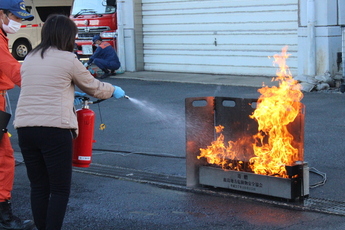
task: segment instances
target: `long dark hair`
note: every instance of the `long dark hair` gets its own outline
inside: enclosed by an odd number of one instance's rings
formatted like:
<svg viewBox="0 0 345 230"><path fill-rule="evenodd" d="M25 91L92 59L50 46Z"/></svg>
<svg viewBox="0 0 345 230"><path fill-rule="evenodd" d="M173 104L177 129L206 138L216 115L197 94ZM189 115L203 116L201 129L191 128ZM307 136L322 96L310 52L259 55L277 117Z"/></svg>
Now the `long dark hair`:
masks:
<svg viewBox="0 0 345 230"><path fill-rule="evenodd" d="M32 50L32 54L40 51L42 59L46 50L51 47L57 48L59 50L68 51L73 52L74 48L75 38L78 31L76 26L74 22L65 15L55 14L51 14L47 19L42 28L41 35L41 43L37 47Z"/></svg>

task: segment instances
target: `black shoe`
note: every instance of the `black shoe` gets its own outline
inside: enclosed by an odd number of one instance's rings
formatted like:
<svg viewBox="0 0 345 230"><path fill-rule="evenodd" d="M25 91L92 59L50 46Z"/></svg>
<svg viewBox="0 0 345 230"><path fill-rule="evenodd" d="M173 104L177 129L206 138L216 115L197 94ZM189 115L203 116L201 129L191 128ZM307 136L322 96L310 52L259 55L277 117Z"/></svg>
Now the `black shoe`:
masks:
<svg viewBox="0 0 345 230"><path fill-rule="evenodd" d="M104 73L100 78L100 79L104 79L112 75L109 73Z"/></svg>
<svg viewBox="0 0 345 230"><path fill-rule="evenodd" d="M116 74L115 70L111 70L111 74L112 76L116 76Z"/></svg>
<svg viewBox="0 0 345 230"><path fill-rule="evenodd" d="M100 69L106 74L110 73L109 72L109 70L107 69Z"/></svg>
<svg viewBox="0 0 345 230"><path fill-rule="evenodd" d="M0 202L0 229L13 230L31 230L35 228L35 225L33 221L29 220L21 221L18 217L13 215L12 212L11 203L10 201L6 201L4 202Z"/></svg>

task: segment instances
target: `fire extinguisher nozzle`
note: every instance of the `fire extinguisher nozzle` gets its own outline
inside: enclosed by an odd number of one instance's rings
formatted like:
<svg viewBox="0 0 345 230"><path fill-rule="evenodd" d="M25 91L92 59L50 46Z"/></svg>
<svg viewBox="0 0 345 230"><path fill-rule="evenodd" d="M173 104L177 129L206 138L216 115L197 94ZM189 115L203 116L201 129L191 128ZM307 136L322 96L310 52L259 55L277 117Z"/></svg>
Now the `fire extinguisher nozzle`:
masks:
<svg viewBox="0 0 345 230"><path fill-rule="evenodd" d="M125 95L124 98L129 99L129 96Z"/></svg>

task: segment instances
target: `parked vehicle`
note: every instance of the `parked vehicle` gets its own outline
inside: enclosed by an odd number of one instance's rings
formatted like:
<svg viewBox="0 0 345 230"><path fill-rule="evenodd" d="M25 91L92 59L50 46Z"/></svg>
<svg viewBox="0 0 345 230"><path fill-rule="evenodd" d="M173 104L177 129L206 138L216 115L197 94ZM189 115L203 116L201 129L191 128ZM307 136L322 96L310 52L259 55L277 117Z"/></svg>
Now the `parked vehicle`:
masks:
<svg viewBox="0 0 345 230"><path fill-rule="evenodd" d="M9 42L9 47L12 54L15 59L19 60L23 60L30 51L36 46L40 43L41 30L44 23L47 18L50 14L55 13L63 14L69 16L73 0L26 0L25 2L26 6L26 10L31 13L35 18L31 21L23 21L21 29L17 33L13 34L8 34Z"/></svg>
<svg viewBox="0 0 345 230"><path fill-rule="evenodd" d="M103 40L109 42L116 50L116 35L117 25L116 4L116 0L75 0L72 6L70 18L75 22L78 28L78 34L76 40L77 48L77 52L80 57L87 57L92 55L95 48L92 43L92 39L94 35L100 35Z"/></svg>

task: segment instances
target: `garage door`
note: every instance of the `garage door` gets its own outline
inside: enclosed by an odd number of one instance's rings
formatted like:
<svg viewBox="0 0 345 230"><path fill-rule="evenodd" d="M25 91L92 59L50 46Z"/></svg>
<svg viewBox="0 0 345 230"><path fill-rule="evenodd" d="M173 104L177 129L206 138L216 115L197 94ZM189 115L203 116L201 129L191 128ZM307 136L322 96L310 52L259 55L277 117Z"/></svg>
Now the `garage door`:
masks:
<svg viewBox="0 0 345 230"><path fill-rule="evenodd" d="M298 11L298 0L220 0L142 0L144 56L144 69L148 71L160 71L240 75L275 76L276 67L271 64L273 60L268 57L280 52L283 47L287 45L290 56L287 62L293 75L297 73Z"/></svg>

